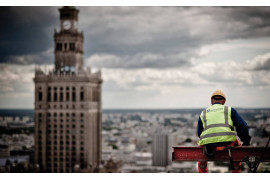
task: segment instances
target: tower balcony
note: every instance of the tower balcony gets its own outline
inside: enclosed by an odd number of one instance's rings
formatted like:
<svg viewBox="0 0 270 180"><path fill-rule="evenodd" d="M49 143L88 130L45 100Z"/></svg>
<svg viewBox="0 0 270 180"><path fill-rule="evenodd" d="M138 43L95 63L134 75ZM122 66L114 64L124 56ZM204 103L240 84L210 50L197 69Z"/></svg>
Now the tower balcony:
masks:
<svg viewBox="0 0 270 180"><path fill-rule="evenodd" d="M57 82L89 82L102 83L101 70L99 70L95 72L91 72L90 66L85 69L81 69L74 71L57 71L54 69L47 71L45 67L44 71L41 67L36 67L35 69L35 73L34 82L52 82L50 81Z"/></svg>

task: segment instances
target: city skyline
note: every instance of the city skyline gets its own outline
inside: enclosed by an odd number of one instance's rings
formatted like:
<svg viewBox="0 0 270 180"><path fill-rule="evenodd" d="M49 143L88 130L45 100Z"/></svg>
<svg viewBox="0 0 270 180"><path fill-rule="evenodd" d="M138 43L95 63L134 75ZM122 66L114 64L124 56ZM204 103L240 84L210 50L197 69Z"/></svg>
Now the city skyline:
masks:
<svg viewBox="0 0 270 180"><path fill-rule="evenodd" d="M77 7L80 11L79 30L84 30L84 64L102 70L102 76L104 80L103 95L103 108L107 109L128 108L195 108L209 106L211 93L216 89L223 89L227 96L227 104L236 107L270 107L270 96L269 92L270 86L270 23L269 19L270 7L117 7ZM1 27L0 62L0 108L34 108L34 86L33 81L35 64L42 65L52 68L54 59L53 52L53 35L54 29L60 30L57 11L60 7L1 7Z"/></svg>

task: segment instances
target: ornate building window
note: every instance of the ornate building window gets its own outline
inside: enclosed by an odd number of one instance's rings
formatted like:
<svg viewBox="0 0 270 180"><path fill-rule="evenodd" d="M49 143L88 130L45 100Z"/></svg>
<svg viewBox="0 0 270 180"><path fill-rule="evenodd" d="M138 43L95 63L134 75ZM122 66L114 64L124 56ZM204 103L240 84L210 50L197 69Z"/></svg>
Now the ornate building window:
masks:
<svg viewBox="0 0 270 180"><path fill-rule="evenodd" d="M47 100L49 103L51 100L51 87L48 87L48 91Z"/></svg>
<svg viewBox="0 0 270 180"><path fill-rule="evenodd" d="M68 50L73 51L75 51L75 43L71 43L69 44L70 48L69 46L70 49Z"/></svg>
<svg viewBox="0 0 270 180"><path fill-rule="evenodd" d="M63 101L63 92L60 92L60 101Z"/></svg>
<svg viewBox="0 0 270 180"><path fill-rule="evenodd" d="M57 92L54 92L54 101L57 101Z"/></svg>
<svg viewBox="0 0 270 180"><path fill-rule="evenodd" d="M43 97L43 93L41 92L39 92L38 97L38 101L42 101Z"/></svg>
<svg viewBox="0 0 270 180"><path fill-rule="evenodd" d="M80 101L84 101L84 92L82 90L80 93Z"/></svg>
<svg viewBox="0 0 270 180"><path fill-rule="evenodd" d="M76 101L76 94L73 90L72 95L72 101Z"/></svg>
<svg viewBox="0 0 270 180"><path fill-rule="evenodd" d="M57 50L61 51L62 49L62 43L57 43L56 46L56 50Z"/></svg>
<svg viewBox="0 0 270 180"><path fill-rule="evenodd" d="M70 96L69 92L66 92L66 101L69 101L70 99L70 97L69 94Z"/></svg>

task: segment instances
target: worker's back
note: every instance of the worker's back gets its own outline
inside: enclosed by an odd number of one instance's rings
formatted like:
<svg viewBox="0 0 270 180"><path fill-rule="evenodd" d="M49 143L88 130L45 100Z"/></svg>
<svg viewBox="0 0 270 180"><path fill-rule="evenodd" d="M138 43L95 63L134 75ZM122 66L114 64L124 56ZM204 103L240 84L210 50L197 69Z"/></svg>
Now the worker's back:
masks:
<svg viewBox="0 0 270 180"><path fill-rule="evenodd" d="M209 158L213 157L215 152L217 149L229 146L241 146L241 142L237 139L237 135L238 135L244 144L249 146L251 137L249 136L248 127L246 123L238 114L235 109L229 106L224 106L226 99L224 92L220 90L216 90L211 97L211 106L202 111L200 116L198 120L198 125L197 132L200 139L197 144L203 146L204 154ZM207 161L198 161L199 172L207 172ZM235 172L241 172L240 165L241 167L241 163L233 163L236 168ZM234 130L234 125L236 128L237 134Z"/></svg>
<svg viewBox="0 0 270 180"><path fill-rule="evenodd" d="M231 118L231 107L222 105L223 104L216 103L206 109L201 113L200 118L202 122L203 126L203 130L200 136L200 141L197 143L200 145L223 142L232 142L236 140L236 134L234 130L233 129L233 122Z"/></svg>

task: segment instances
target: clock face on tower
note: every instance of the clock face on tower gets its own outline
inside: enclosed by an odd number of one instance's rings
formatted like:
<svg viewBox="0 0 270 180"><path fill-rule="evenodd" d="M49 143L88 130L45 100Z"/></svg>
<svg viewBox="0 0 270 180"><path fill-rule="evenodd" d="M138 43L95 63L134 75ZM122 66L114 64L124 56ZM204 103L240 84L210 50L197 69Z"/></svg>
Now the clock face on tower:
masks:
<svg viewBox="0 0 270 180"><path fill-rule="evenodd" d="M71 28L71 22L69 20L65 20L63 23L63 27L66 31L67 30Z"/></svg>

